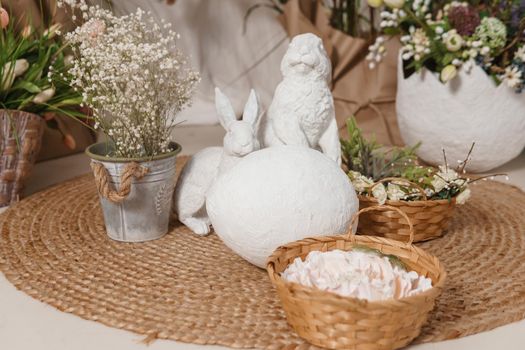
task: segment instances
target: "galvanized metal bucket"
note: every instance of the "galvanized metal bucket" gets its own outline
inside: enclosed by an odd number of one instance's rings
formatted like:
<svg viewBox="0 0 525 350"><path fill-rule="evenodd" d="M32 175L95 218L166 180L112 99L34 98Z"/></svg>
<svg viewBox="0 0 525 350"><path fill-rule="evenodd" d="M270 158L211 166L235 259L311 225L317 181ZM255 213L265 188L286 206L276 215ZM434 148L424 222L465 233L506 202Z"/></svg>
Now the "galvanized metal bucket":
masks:
<svg viewBox="0 0 525 350"><path fill-rule="evenodd" d="M138 177L131 177L131 186L127 178L129 192L122 196L116 201L99 187L100 199L108 236L114 240L126 242L142 242L157 239L165 235L168 230L176 172L175 168L177 155L181 149L180 145L172 143L172 152L149 158L131 159L107 157L109 146L105 143L98 143L87 148L86 153L91 159L93 169L100 169L105 177L101 180L94 171L98 187L102 183L114 191L119 189L123 183L122 176L129 168L130 163L141 168L146 175Z"/></svg>

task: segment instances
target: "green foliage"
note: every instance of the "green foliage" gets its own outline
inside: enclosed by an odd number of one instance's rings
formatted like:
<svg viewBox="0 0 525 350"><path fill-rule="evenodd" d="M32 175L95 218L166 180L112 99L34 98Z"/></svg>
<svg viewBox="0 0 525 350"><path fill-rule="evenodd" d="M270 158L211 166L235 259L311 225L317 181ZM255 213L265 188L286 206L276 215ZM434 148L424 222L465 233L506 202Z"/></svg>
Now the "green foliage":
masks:
<svg viewBox="0 0 525 350"><path fill-rule="evenodd" d="M401 170L398 177L403 178L411 182L418 184L423 188L431 186L431 182L435 173L436 173L436 169L431 167L427 167L421 166L413 163Z"/></svg>
<svg viewBox="0 0 525 350"><path fill-rule="evenodd" d="M341 140L343 163L347 170L357 171L363 175L377 181L386 177L397 177L411 165L415 165L417 158L415 152L419 146L419 143L413 147L400 148L396 147L387 150L374 140L366 140L357 125L355 118L351 117L347 122L348 140Z"/></svg>
<svg viewBox="0 0 525 350"><path fill-rule="evenodd" d="M393 177L398 179L382 183L388 191L390 183L396 185L399 190L405 193L402 199L408 201L421 199L422 195L411 185L399 179L403 179L422 188L429 200L439 200L446 199L450 200L458 195L466 189L471 180L463 176L463 172L472 152L474 143L471 147L464 161L460 163L459 168L454 170L449 167L444 152L444 165L438 168L418 165L415 152L419 146L400 148L392 148L385 151L384 147L373 140L366 140L357 125L356 120L352 117L347 122L349 140L341 140L343 163L349 173L349 178L361 194L372 195L369 186L382 179ZM360 174L350 173L351 170Z"/></svg>

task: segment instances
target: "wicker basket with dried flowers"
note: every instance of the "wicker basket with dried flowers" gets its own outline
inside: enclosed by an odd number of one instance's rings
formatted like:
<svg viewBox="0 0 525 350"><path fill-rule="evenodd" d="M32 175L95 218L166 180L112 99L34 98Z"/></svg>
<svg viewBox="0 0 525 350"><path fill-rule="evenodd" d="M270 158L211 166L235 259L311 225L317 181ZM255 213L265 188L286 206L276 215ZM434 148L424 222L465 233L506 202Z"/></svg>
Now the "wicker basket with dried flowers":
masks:
<svg viewBox="0 0 525 350"><path fill-rule="evenodd" d="M444 151L444 164L437 168L419 165L415 153L417 146L410 148L394 148L387 150L375 142L364 139L354 119L352 118L347 121L348 132L350 136L348 140L342 140L342 147L345 169L358 195L361 209L378 205L386 205L397 208L408 215L414 226L414 242L424 241L440 237L445 231L454 212L455 206L465 203L470 196L469 184L480 179L470 179L465 174L465 168L470 157L474 143L464 161L460 161L456 170L449 165ZM407 242L410 233L409 228L401 215L395 211L382 211L382 212L364 213L359 222L359 229L363 234L386 237Z"/></svg>

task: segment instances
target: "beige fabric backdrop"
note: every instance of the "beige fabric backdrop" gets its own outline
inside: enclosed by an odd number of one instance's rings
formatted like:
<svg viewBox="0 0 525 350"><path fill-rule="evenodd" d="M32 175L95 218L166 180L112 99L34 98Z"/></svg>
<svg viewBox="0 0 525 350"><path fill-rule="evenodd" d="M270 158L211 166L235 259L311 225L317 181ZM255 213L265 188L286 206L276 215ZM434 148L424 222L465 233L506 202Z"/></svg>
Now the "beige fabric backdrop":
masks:
<svg viewBox="0 0 525 350"><path fill-rule="evenodd" d="M193 107L181 113L177 118L189 124L212 124L218 122L213 103L213 87L218 86L231 98L238 115L240 115L250 88L255 88L259 94L262 106L266 109L269 105L275 88L281 79L280 62L289 41L287 34L292 36L305 32L313 32L321 36L331 57L334 68L333 90L338 123L342 137L346 137L345 120L356 113L360 125L367 136L375 136L382 144L402 144L395 116L394 100L396 90L397 40L389 42L388 56L380 68L370 71L364 58L369 43L362 39L354 39L330 27L326 12L322 6L308 9L300 8L299 4L311 4L310 0L291 0L286 7L284 16L279 17L276 11L261 7L253 12L247 23L246 33L243 33L244 16L249 8L255 4L266 3L262 0L178 0L171 7L164 1L132 0L113 0L114 9L121 13L133 11L139 6L172 23L181 36L180 46L190 55L193 66L202 73L202 82L197 93Z"/></svg>
<svg viewBox="0 0 525 350"><path fill-rule="evenodd" d="M257 9L249 19L246 31L243 35L243 19L248 8L261 1L255 0L180 0L169 6L165 2L149 0L113 0L113 7L118 14L133 11L139 6L145 10L151 10L155 15L172 23L176 31L181 34L180 44L184 51L191 56L191 61L194 68L199 70L202 76L202 81L195 98L193 107L182 112L176 119L186 121L185 124L211 124L218 123L214 106L214 87L218 85L230 98L239 117L249 94L249 88L255 88L259 95L264 108L268 108L275 88L281 78L279 67L281 59L287 47L288 41L287 35L278 20L276 12L265 8Z"/></svg>

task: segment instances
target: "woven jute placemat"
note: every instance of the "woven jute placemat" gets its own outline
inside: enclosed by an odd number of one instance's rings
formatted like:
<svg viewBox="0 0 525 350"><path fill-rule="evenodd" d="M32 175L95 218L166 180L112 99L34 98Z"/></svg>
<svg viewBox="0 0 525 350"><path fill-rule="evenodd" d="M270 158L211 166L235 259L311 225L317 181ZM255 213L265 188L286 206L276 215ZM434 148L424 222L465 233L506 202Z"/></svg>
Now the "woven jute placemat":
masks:
<svg viewBox="0 0 525 350"><path fill-rule="evenodd" d="M238 348L281 349L314 349L297 337L287 324L278 299L265 272L247 263L225 247L217 236L197 237L175 221L169 234L160 240L136 244L114 242L107 238L93 178L89 175L65 183L25 199L0 216L0 269L16 287L35 298L66 312L114 327L128 330L144 335L146 341L162 338L200 344L218 344ZM483 182L474 187L471 201L457 210L450 229L444 237L419 245L440 258L449 273L446 288L421 335L415 342L429 342L460 337L484 331L525 318L525 194L514 187L494 182Z"/></svg>

